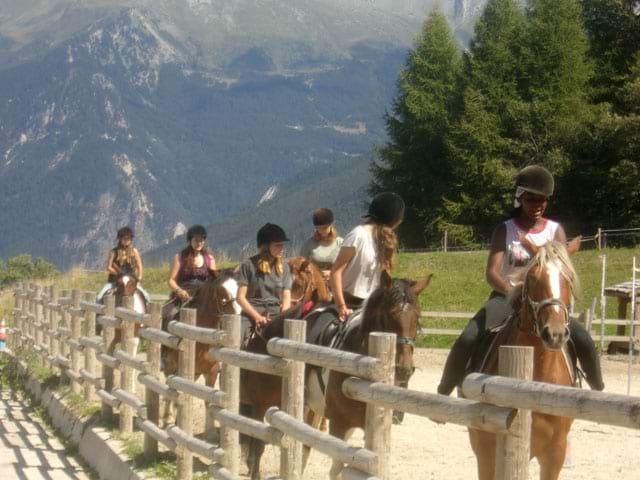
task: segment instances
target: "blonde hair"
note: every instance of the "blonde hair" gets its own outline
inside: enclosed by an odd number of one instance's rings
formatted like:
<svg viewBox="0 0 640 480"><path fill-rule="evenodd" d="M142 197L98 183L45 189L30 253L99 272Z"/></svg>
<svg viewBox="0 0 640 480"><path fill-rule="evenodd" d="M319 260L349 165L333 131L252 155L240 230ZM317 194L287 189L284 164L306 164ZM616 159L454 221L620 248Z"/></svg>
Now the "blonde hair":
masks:
<svg viewBox="0 0 640 480"><path fill-rule="evenodd" d="M395 266L395 255L398 244L397 237L394 230L390 227L386 225L374 223L371 223L373 236L376 247L378 260L381 265L383 270L385 270L389 273L391 273Z"/></svg>
<svg viewBox="0 0 640 480"><path fill-rule="evenodd" d="M337 232L334 226L332 224L329 228L329 231L326 238L321 237L321 236L318 230L315 230L313 237L314 240L318 242L327 242L331 244L336 241L337 236Z"/></svg>
<svg viewBox="0 0 640 480"><path fill-rule="evenodd" d="M266 275L271 274L272 270L272 263L275 268L275 271L278 276L282 276L284 272L283 262L281 257L276 258L272 257L269 251L269 246L270 245L266 244L259 247L259 257L257 261L257 270L262 273Z"/></svg>
<svg viewBox="0 0 640 480"><path fill-rule="evenodd" d="M114 248L115 255L115 259L114 257L115 262L121 265L128 264L133 264L134 248L132 244L125 248L121 247L120 243Z"/></svg>

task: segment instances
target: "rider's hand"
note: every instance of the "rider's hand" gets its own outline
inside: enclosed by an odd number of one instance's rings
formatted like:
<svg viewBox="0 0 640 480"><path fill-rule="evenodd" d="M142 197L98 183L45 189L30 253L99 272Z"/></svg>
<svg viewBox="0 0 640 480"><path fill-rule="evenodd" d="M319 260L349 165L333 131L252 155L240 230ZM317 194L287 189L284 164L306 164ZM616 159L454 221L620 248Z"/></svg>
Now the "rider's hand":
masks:
<svg viewBox="0 0 640 480"><path fill-rule="evenodd" d="M339 320L344 321L350 316L352 312L352 310L347 307L346 304L344 304L338 307Z"/></svg>
<svg viewBox="0 0 640 480"><path fill-rule="evenodd" d="M176 292L176 294L180 300L185 301L187 301L191 299L191 297L187 291L183 289L178 289Z"/></svg>
<svg viewBox="0 0 640 480"><path fill-rule="evenodd" d="M255 319L256 323L256 326L260 328L261 327L266 326L270 321L269 317L261 315Z"/></svg>

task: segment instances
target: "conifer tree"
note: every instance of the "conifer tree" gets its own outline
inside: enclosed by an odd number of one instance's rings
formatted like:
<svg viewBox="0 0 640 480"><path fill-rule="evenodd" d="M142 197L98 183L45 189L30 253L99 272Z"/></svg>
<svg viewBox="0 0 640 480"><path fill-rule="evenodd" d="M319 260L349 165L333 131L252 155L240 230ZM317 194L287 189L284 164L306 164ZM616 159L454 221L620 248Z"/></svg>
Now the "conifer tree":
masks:
<svg viewBox="0 0 640 480"><path fill-rule="evenodd" d="M376 159L371 167L373 178L371 189L373 193L386 190L396 191L404 197L407 206L406 219L400 232L404 244L408 246L421 246L433 240L435 215L441 209L442 197L450 190L452 177L445 140L458 107L462 64L460 51L451 33L445 16L436 9L427 18L413 51L409 54L405 70L400 74L397 93L391 112L387 112L385 119L390 141L376 151Z"/></svg>

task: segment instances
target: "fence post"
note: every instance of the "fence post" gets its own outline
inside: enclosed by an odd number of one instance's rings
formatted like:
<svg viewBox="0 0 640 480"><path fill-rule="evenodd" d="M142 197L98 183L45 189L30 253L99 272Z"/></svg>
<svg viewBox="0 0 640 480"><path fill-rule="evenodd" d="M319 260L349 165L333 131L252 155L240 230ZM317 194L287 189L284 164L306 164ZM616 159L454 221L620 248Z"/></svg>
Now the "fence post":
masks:
<svg viewBox="0 0 640 480"><path fill-rule="evenodd" d="M597 234L596 233L597 242L597 246L598 250L601 250L602 248L602 228L600 227L598 227Z"/></svg>
<svg viewBox="0 0 640 480"><path fill-rule="evenodd" d="M121 335L120 350L133 357L135 353L134 334L135 324L129 320L122 319L121 328ZM121 433L128 435L133 432L133 408L122 401L120 406L119 415L119 425ZM120 369L120 388L124 391L135 395L135 390L133 372L133 368L121 362ZM123 296L123 307L128 310L133 310L134 300L132 296Z"/></svg>
<svg viewBox="0 0 640 480"><path fill-rule="evenodd" d="M22 293L22 282L18 283L18 284L14 293L15 297L15 304L13 314L13 326L14 330L13 335L10 336L10 340L11 350L15 353L17 353L20 347L20 340L19 338L21 326L20 323L20 317L22 310L23 298Z"/></svg>
<svg viewBox="0 0 640 480"><path fill-rule="evenodd" d="M27 281L24 285L23 290L24 294L23 295L22 312L20 318L21 330L20 334L21 350L28 351L28 340L29 328L28 315L30 307L30 292L29 294L30 285Z"/></svg>
<svg viewBox="0 0 640 480"><path fill-rule="evenodd" d="M67 304L61 307L62 315L61 319L63 328L70 330L71 328L71 324L68 311L69 305ZM69 357L69 347L67 342L69 337L65 335L66 336L61 337L60 346L60 352L61 356L66 358ZM64 373L64 368L60 367L61 374L61 379L66 383L70 379ZM62 297L66 299L70 296L70 290L63 290L61 293Z"/></svg>
<svg viewBox="0 0 640 480"><path fill-rule="evenodd" d="M50 292L50 308L49 313L50 341L50 356L55 359L60 354L58 337L56 336L59 324L58 310L59 306L59 290L57 285L52 285Z"/></svg>
<svg viewBox="0 0 640 480"><path fill-rule="evenodd" d="M88 338L92 338L95 337L96 327L96 313L88 309L84 311L85 327L85 331L84 335ZM91 375L96 376L96 353L93 348L85 347L85 370ZM85 401L90 402L95 400L95 385L89 381L85 381L84 388ZM84 301L88 303L96 303L96 292L84 292Z"/></svg>
<svg viewBox="0 0 640 480"><path fill-rule="evenodd" d="M181 342L178 358L178 375L182 378L190 381L194 381L195 365L195 341L183 338ZM180 392L178 399L177 426L188 435L193 435L192 409L193 401L192 397L188 394ZM193 473L193 454L186 448L178 445L177 466L176 480L191 480ZM196 310L184 308L180 312L180 321L185 324L191 326L196 326Z"/></svg>
<svg viewBox="0 0 640 480"><path fill-rule="evenodd" d="M149 374L158 379L160 378L161 358L161 344L151 341L147 341L147 361L149 365ZM147 408L147 419L156 425L159 425L160 411L160 404L159 395L155 392L148 388L145 388L145 401ZM145 434L144 441L144 455L145 459L152 460L156 458L158 453L158 443L156 439L149 434ZM149 326L151 328L161 330L162 326L161 311L161 305L157 303L150 303L149 308L150 317Z"/></svg>
<svg viewBox="0 0 640 480"><path fill-rule="evenodd" d="M503 435L497 434L496 439L496 463L495 480L528 480L528 467L530 459L531 416L531 410L518 410L518 413L512 424L512 430L514 434ZM534 348L518 346L501 346L499 352L499 375L528 380L533 379L533 362Z"/></svg>
<svg viewBox="0 0 640 480"><path fill-rule="evenodd" d="M77 347L81 334L81 322L78 310L80 306L81 294L80 289L73 289L71 293L71 305L72 309L70 310L71 330L71 337ZM80 370L81 354L76 348L71 348L71 367L72 371L79 374ZM71 388L73 393L81 394L83 390L82 385L73 380L71 383Z"/></svg>
<svg viewBox="0 0 640 480"><path fill-rule="evenodd" d="M445 230L444 232L443 245L443 252L446 253L447 253L448 247L448 230Z"/></svg>
<svg viewBox="0 0 640 480"><path fill-rule="evenodd" d="M304 362L289 360L289 374L282 379L282 410L301 422L304 422L304 378L305 366ZM302 443L288 437L286 444L281 450L281 475L288 480L302 480ZM285 338L299 342L304 343L306 338L306 322L302 320L295 320L285 319L284 334Z"/></svg>
<svg viewBox="0 0 640 480"><path fill-rule="evenodd" d="M225 392L225 409L235 414L239 413L240 369L240 368L225 362L221 366L220 389ZM239 438L239 434L237 430L222 425L220 431L220 444L225 454L225 467L234 475L238 475L240 459ZM241 345L241 319L240 315L231 314L223 315L222 327L227 336L226 347L229 348L239 350Z"/></svg>
<svg viewBox="0 0 640 480"><path fill-rule="evenodd" d="M365 447L377 455L377 470L374 474L382 480L390 480L390 468L389 461L392 419L392 409L367 404L365 420ZM381 383L393 385L395 372L394 370L396 346L396 334L374 332L369 335L368 355L377 358L380 363Z"/></svg>
<svg viewBox="0 0 640 480"><path fill-rule="evenodd" d="M104 353L112 356L114 349L115 329L110 326L103 326L103 343ZM112 392L114 385L114 373L112 368L105 364L102 364L102 376L105 381L105 391L110 394ZM104 315L110 317L115 317L115 298L112 294L103 296L105 307ZM104 402L102 404L101 416L107 423L111 423L113 420L113 407Z"/></svg>
<svg viewBox="0 0 640 480"><path fill-rule="evenodd" d="M38 362L41 366L47 366L43 358L43 352L40 350L42 341L42 330L41 326L42 314L42 297L43 291L42 286L36 285L35 287L33 309L33 321L32 323L34 328L33 337L34 345L38 352L37 356Z"/></svg>

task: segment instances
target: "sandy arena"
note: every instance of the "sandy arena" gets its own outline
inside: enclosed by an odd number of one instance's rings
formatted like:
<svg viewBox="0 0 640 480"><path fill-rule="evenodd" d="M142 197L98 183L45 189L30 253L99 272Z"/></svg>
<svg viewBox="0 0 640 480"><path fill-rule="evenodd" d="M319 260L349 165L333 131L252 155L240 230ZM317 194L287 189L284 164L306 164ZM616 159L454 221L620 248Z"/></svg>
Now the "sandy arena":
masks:
<svg viewBox="0 0 640 480"><path fill-rule="evenodd" d="M402 425L393 425L391 465L393 479L428 480L463 480L476 478L476 461L469 444L466 428L454 425L438 425L425 418L407 414ZM561 480L640 480L640 431L580 421L575 421L570 436L570 459L561 476ZM416 390L434 392L448 351L421 349L416 352L416 371L409 387ZM603 358L604 375L607 393L626 393L627 383L627 356ZM313 451L303 478L313 480L327 479L330 462L321 452ZM262 474L265 479L277 476L279 462L279 453L275 448L268 447L263 458ZM633 366L632 395L640 396L640 365ZM539 479L537 462L533 459L530 470L530 479ZM353 444L362 445L362 435L356 434L352 440Z"/></svg>

